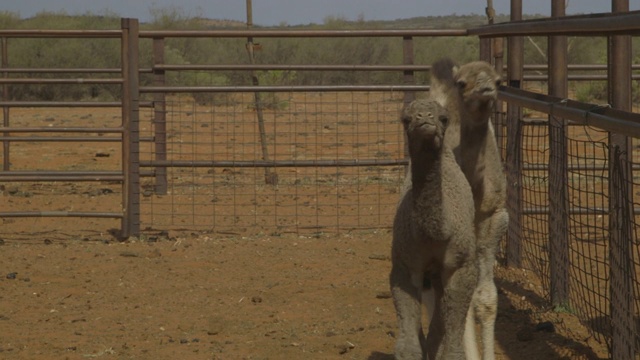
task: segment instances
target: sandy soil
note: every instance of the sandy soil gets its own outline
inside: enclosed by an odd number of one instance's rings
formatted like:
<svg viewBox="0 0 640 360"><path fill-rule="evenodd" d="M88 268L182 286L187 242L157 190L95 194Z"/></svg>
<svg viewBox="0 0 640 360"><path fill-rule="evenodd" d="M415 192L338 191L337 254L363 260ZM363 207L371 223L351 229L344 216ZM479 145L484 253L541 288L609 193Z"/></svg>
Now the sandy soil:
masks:
<svg viewBox="0 0 640 360"><path fill-rule="evenodd" d="M206 234L167 234L122 242L111 240L64 240L34 239L27 241L6 240L1 247L0 277L0 359L84 359L88 358L139 359L354 359L391 360L396 329L394 308L388 291L390 233L383 231L312 237L287 234L280 236L234 237ZM540 296L540 283L528 271L498 268L497 281L500 291L500 306L496 335L498 359L606 359L606 348L593 341L572 315L548 309Z"/></svg>

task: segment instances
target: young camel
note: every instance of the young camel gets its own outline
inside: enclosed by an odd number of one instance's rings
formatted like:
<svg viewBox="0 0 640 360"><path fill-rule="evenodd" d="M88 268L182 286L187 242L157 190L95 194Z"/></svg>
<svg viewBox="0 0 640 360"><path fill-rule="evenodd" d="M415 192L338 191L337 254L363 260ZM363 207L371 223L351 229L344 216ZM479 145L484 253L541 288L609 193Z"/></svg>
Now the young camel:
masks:
<svg viewBox="0 0 640 360"><path fill-rule="evenodd" d="M430 360L451 359L461 360L466 359L463 346L464 325L478 277L474 223L474 206L470 187L455 159L451 150L444 145L446 128L448 120L445 109L432 100L415 100L403 110L402 122L406 131L411 162L393 225L392 256L392 267L390 275L390 284L398 321L399 329L395 350L396 360L423 360L427 355ZM421 322L421 294L425 280L432 283L435 291L435 316L431 322L427 338L425 340Z"/></svg>
<svg viewBox="0 0 640 360"><path fill-rule="evenodd" d="M499 241L506 231L508 223L508 214L506 210L506 182L492 124L489 120L497 99L497 89L502 79L488 63L477 61L457 67L451 59L442 59L432 65L431 96L449 110L450 126L445 137L445 147L453 149L458 163L471 187L475 206L475 222L479 271L478 283L473 295L472 305L468 314L465 335L465 350L469 358L479 358L475 336L474 316L481 324L482 360L491 360L495 359L494 340L494 330L497 311L497 291L494 281L493 268ZM428 307L428 314L438 310L429 305L429 301L425 301Z"/></svg>

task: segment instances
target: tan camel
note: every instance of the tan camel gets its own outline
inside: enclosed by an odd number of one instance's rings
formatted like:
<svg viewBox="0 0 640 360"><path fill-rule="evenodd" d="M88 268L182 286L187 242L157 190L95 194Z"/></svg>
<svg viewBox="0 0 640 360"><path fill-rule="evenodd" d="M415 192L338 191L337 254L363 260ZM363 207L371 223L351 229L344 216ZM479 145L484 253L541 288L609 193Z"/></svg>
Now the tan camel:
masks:
<svg viewBox="0 0 640 360"><path fill-rule="evenodd" d="M467 319L465 339L465 350L469 359L479 358L475 337L474 316L481 324L482 360L491 360L495 359L494 338L494 331L497 312L497 291L494 281L493 268L499 241L506 231L508 223L508 215L506 209L506 180L492 125L489 120L497 99L497 92L501 79L489 63L479 61L470 63L457 67L451 59L442 59L432 65L431 96L449 111L450 125L445 137L445 147L453 150L457 161L471 187L475 206L475 222L479 271L478 284L474 292L472 304ZM438 311L437 308L428 312Z"/></svg>
<svg viewBox="0 0 640 360"><path fill-rule="evenodd" d="M466 359L463 346L464 326L478 276L474 219L474 206L471 189L450 148L444 146L447 118L445 109L432 100L416 100L406 107L401 118L406 132L411 162L393 225L392 258L392 269L390 275L390 284L397 315L399 329L394 356L399 360L421 360L428 356L431 360L450 359L461 360ZM431 322L428 335L425 340L421 322L421 294L425 280L433 284L436 301L434 317Z"/></svg>

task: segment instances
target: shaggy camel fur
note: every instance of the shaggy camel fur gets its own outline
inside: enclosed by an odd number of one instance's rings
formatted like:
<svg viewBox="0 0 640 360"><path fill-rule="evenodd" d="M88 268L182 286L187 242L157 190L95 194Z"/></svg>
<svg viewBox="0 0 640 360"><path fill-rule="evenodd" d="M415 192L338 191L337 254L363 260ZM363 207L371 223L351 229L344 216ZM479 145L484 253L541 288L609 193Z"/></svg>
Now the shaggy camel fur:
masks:
<svg viewBox="0 0 640 360"><path fill-rule="evenodd" d="M390 284L398 321L399 329L394 356L399 360L420 360L426 357L433 360L448 359L465 360L463 344L464 324L478 277L474 223L474 207L470 186L457 163L451 150L444 146L447 117L445 109L432 100L416 100L405 108L402 118L407 137L411 163L393 224L392 265L390 276ZM435 291L435 316L431 322L428 335L425 340L421 322L421 294L425 280L432 283Z"/></svg>
<svg viewBox="0 0 640 360"><path fill-rule="evenodd" d="M475 338L474 316L481 324L482 360L491 360L495 359L494 340L494 330L497 311L497 291L494 281L493 268L499 241L506 231L508 223L508 215L506 209L506 181L492 125L489 119L497 98L497 89L500 83L500 77L488 63L479 61L466 64L458 68L451 59L442 59L432 65L431 96L449 111L450 126L445 137L445 147L454 150L457 161L472 189L475 208L475 222L477 245L477 257L479 264L479 276L466 324L465 346L468 359L477 359L479 355ZM437 309L428 309L428 312L439 311Z"/></svg>

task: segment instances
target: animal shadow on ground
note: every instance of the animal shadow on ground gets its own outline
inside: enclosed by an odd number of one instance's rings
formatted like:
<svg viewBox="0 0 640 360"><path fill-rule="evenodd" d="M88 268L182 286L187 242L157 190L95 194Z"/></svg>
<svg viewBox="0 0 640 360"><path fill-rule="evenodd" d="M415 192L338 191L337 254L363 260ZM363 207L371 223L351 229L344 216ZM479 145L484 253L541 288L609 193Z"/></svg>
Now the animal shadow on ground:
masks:
<svg viewBox="0 0 640 360"><path fill-rule="evenodd" d="M371 355L366 359L369 360L394 360L395 358L393 354L388 354L375 351L371 353Z"/></svg>
<svg viewBox="0 0 640 360"><path fill-rule="evenodd" d="M521 309L512 302L512 298L526 298L530 304L539 309L550 307L549 302L535 292L524 288L517 282L506 279L496 278L496 284L499 290L499 302L498 319L496 323L496 343L502 347L507 358L512 359L519 359L522 354L522 342L514 339L518 330L510 331L499 331L501 324L507 321L517 323L519 329L527 329L533 332L538 324L530 309ZM567 348L574 349L574 355L580 355L580 359L598 360L602 359L590 348L583 343L574 340L557 332L535 332L537 337L542 337L537 346L535 356L555 356L559 359L569 359L568 357L558 354L554 348ZM506 296L504 292L509 292L515 296Z"/></svg>
<svg viewBox="0 0 640 360"><path fill-rule="evenodd" d="M600 360L607 358L600 357L590 348L583 343L574 340L557 332L548 333L536 332L534 336L540 338L534 352L536 353L531 353L531 349L527 350L526 344L516 339L517 333L520 329L535 329L537 324L530 309L521 309L510 299L524 297L535 308L543 309L549 307L548 301L533 291L524 288L516 281L495 277L499 293L499 306L495 337L497 346L503 350L502 359L523 359L523 352L536 358L563 359L571 359L569 357L558 354L554 348L570 348L574 350L574 355L580 355L579 359ZM596 318L586 322L586 325L605 335L610 331L602 324L607 323L608 319ZM376 351L372 351L367 360L394 360L394 355ZM506 296L507 292L513 296Z"/></svg>

